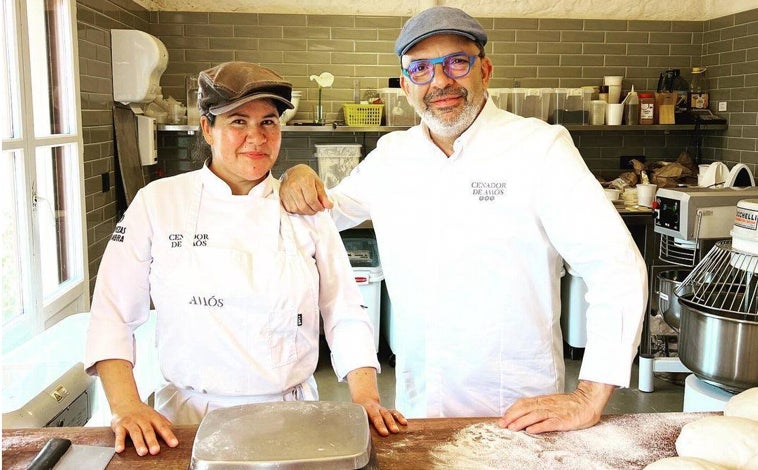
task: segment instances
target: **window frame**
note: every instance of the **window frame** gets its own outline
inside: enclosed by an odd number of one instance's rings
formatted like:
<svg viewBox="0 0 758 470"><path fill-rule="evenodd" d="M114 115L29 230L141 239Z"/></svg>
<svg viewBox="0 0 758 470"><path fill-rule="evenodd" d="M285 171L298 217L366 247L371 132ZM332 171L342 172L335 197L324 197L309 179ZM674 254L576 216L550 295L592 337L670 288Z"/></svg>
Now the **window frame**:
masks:
<svg viewBox="0 0 758 470"><path fill-rule="evenodd" d="M11 117L19 126L11 137L3 137L2 144L3 156L8 151L16 151L22 157L16 160L16 181L18 244L21 273L21 293L23 297L23 313L3 325L3 342L2 349L4 353L71 314L89 310L89 283L83 150L83 133L81 110L76 0L53 0L61 15L60 20L68 22L67 31L56 30L58 35L65 34L65 41L70 41L70 46L52 73L72 74L68 79L73 87L61 101L68 125L57 134L51 125L46 135L39 135L35 128L35 114L32 73L40 64L32 64L29 33L30 24L26 0L3 0L4 26L12 22L14 26L15 44L6 44L5 32L2 39L4 47L15 47L15 53L9 52L15 63L4 63L6 80L17 74L18 89L11 88L11 100L16 99L19 106L11 107L17 115ZM75 218L68 226L77 229L63 250L76 254L71 279L61 281L53 291L45 297L43 287L40 230L37 220L37 182L42 176L36 173L37 151L46 147L63 147L61 154L65 155L68 175L72 179L63 181L63 175L57 174L54 181L65 184L66 217ZM50 60L43 65L49 72ZM43 32L46 41L48 31ZM10 12L14 18L6 17Z"/></svg>

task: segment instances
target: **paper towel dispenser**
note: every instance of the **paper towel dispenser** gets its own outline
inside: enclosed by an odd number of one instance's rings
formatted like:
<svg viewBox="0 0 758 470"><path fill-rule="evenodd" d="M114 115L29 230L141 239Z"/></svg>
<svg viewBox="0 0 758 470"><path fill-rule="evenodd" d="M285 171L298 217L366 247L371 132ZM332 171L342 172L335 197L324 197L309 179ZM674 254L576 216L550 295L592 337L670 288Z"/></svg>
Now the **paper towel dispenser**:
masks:
<svg viewBox="0 0 758 470"><path fill-rule="evenodd" d="M149 103L155 99L160 89L159 80L167 65L168 55L166 47L159 39L147 33L137 30L113 29L111 34L113 86L114 101L120 102L124 104L135 103Z"/></svg>

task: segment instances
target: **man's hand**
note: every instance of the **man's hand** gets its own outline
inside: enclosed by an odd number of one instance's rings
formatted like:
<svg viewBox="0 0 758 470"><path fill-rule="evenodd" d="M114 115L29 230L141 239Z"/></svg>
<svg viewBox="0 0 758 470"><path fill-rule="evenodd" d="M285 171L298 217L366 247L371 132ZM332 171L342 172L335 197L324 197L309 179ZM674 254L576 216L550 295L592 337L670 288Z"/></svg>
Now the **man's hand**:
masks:
<svg viewBox="0 0 758 470"><path fill-rule="evenodd" d="M363 406L367 413L369 420L378 433L382 436L386 436L392 433L398 433L400 430L398 424L405 426L408 422L405 418L399 411L387 409L380 404L380 400L378 394L376 375L376 370L369 367L352 370L347 376L352 401L357 404Z"/></svg>
<svg viewBox="0 0 758 470"><path fill-rule="evenodd" d="M617 386L587 381L580 381L575 391L569 394L558 394L519 399L508 409L498 423L500 427L507 428L514 431L524 430L529 433L536 434L553 431L565 431L588 428L596 424L600 419L603 409Z"/></svg>
<svg viewBox="0 0 758 470"><path fill-rule="evenodd" d="M288 212L303 215L312 215L323 210L333 208L333 204L327 195L323 183L313 169L306 165L301 164L293 167L286 171L281 178L280 195L281 204Z"/></svg>

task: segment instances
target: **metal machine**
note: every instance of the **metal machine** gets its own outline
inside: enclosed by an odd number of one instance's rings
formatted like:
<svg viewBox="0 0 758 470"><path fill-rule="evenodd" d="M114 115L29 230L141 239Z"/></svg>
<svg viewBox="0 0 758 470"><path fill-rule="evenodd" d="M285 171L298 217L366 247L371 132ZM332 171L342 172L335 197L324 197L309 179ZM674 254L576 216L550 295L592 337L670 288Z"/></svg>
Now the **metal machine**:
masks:
<svg viewBox="0 0 758 470"><path fill-rule="evenodd" d="M692 268L702 256L703 251L708 251L714 241L728 238L734 220L737 202L743 199L758 198L758 187L735 188L737 187L717 188L687 187L689 188L661 188L656 192L655 225L654 230L661 235L660 258L663 262Z"/></svg>
<svg viewBox="0 0 758 470"><path fill-rule="evenodd" d="M657 277L660 285L655 288L660 312L668 324L672 318L680 319L673 313L679 311L679 294L683 293L682 286L690 272L714 246L729 237L734 225L738 201L758 198L758 188L752 186L743 188L730 187L720 188L663 188L658 190L656 197L654 230L660 237L659 259L665 264L687 268L683 270L660 272ZM690 369L682 363L680 357L655 357L642 351L639 366L639 390L652 393L654 372L669 372L690 373ZM707 403L698 398L698 403L685 399L685 411L699 411L712 410L731 395L704 382L697 377L689 376L685 384L685 388L702 397ZM678 322L673 326L678 336L680 326Z"/></svg>

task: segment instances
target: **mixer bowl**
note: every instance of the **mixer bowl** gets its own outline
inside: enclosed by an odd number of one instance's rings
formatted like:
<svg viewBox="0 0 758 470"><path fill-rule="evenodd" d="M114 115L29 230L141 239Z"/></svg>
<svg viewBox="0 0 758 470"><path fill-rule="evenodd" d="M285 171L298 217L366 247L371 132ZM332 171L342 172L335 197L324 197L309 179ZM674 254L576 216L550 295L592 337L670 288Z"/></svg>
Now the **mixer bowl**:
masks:
<svg viewBox="0 0 758 470"><path fill-rule="evenodd" d="M681 362L697 376L705 381L731 392L740 392L758 385L758 317L754 314L734 314L703 306L692 300L692 293L679 296L681 311L679 334L679 355ZM743 293L726 291L720 295L741 297Z"/></svg>
<svg viewBox="0 0 758 470"><path fill-rule="evenodd" d="M682 283L690 271L681 270L662 271L657 275L659 288L658 308L662 315L665 322L678 333L680 324L681 313L676 290Z"/></svg>

